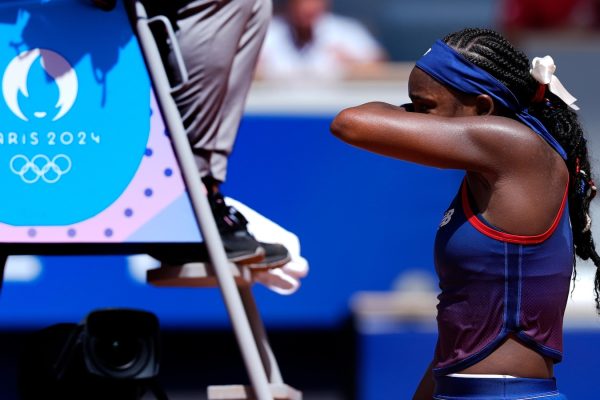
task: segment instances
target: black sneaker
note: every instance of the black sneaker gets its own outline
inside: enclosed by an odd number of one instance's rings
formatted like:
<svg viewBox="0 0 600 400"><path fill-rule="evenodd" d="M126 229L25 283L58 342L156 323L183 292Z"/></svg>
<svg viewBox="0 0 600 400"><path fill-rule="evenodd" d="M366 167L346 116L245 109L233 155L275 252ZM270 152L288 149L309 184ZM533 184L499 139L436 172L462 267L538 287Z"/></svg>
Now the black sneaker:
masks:
<svg viewBox="0 0 600 400"><path fill-rule="evenodd" d="M257 263L265 259L265 250L261 245L248 231L246 227L248 222L244 216L233 207L226 205L222 194L217 192L208 195L209 202L229 261L241 264Z"/></svg>
<svg viewBox="0 0 600 400"><path fill-rule="evenodd" d="M281 267L291 261L291 257L286 247L281 244L275 243L269 243L259 242L261 246L265 249L265 257L261 262L251 263L246 266L254 270L267 270Z"/></svg>
<svg viewBox="0 0 600 400"><path fill-rule="evenodd" d="M247 227L248 221L238 210L233 207L226 204L221 193L209 194L209 201L227 254L230 261L236 263L245 265L253 269L264 270L281 267L292 260L288 251L284 245L259 242L248 232ZM259 253L261 257L256 257Z"/></svg>

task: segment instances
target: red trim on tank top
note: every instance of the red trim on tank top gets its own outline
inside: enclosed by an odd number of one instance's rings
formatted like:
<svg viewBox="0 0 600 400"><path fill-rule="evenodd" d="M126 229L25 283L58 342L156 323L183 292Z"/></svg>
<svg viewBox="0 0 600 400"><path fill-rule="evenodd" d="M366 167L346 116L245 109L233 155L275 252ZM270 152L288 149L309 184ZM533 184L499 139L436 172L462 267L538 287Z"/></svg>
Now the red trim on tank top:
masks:
<svg viewBox="0 0 600 400"><path fill-rule="evenodd" d="M528 245L541 243L550 237L559 225L562 216L567 203L569 183L567 182L565 193L558 213L549 229L544 233L536 235L516 235L498 231L482 222L472 211L469 200L467 190L467 184L466 179L462 181L461 194L461 199L463 207L463 210L467 219L476 230L487 236L500 241L511 243Z"/></svg>

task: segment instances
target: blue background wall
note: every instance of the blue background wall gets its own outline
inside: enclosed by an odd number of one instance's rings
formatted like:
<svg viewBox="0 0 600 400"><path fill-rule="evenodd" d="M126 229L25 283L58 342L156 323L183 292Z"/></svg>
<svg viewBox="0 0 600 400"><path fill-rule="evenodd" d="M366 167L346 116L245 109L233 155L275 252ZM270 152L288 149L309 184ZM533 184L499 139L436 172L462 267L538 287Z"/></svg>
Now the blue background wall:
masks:
<svg viewBox="0 0 600 400"><path fill-rule="evenodd" d="M417 383L419 382L432 357L432 350L436 340L436 333L429 328L413 324L398 324L384 332L362 332L359 337L358 376L358 395L361 400L386 400L411 398ZM596 378L598 370L595 362L600 356L600 349L597 345L599 331L577 330L566 330L564 340L565 359L554 368L560 390L571 400L589 399L596 398Z"/></svg>
<svg viewBox="0 0 600 400"><path fill-rule="evenodd" d="M350 314L348 300L357 290L388 290L395 277L407 268L424 268L432 272L431 244L442 213L453 195L463 173L421 167L373 155L353 148L339 141L329 133L330 117L246 117L243 121L224 192L245 203L300 236L303 256L309 260L311 270L298 293L285 298L261 288L256 289L257 300L265 321L271 326L334 326ZM102 306L127 306L145 308L157 313L163 325L175 327L224 326L228 318L217 289L160 289L141 284L129 277L125 257L42 257L42 273L36 281L23 283L7 282L0 300L0 327L11 328L43 326L57 321L80 320L90 309Z"/></svg>

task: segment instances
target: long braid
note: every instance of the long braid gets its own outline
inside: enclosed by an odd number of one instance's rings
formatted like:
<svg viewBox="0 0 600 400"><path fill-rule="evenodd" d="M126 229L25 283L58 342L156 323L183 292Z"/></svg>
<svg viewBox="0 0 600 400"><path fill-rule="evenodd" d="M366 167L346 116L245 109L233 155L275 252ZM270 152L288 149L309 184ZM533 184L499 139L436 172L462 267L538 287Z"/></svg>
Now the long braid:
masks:
<svg viewBox="0 0 600 400"><path fill-rule="evenodd" d="M540 120L567 153L568 158L566 162L570 175L569 202L569 213L572 226L575 254L584 260L591 259L597 268L595 278L596 309L600 314L600 257L596 251L590 227L591 221L589 214L590 203L595 194L595 188L592 180L586 140L576 114L565 103L547 90L543 101L531 103L540 85L529 73L530 64L528 57L522 52L515 48L500 34L492 30L486 29L468 28L445 37L444 41L472 63L487 71L511 90L528 111Z"/></svg>

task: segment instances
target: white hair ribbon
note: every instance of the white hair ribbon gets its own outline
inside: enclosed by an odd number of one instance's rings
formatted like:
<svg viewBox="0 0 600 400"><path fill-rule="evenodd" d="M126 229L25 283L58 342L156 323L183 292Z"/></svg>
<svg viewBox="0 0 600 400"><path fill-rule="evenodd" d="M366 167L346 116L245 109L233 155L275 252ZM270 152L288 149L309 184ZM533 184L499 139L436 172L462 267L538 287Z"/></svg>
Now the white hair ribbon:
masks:
<svg viewBox="0 0 600 400"><path fill-rule="evenodd" d="M549 91L558 97L574 110L579 110L579 107L574 104L577 99L569 93L554 74L556 70L556 66L551 56L546 56L542 58L535 57L532 62L532 67L529 71L535 80L541 84L548 85Z"/></svg>

